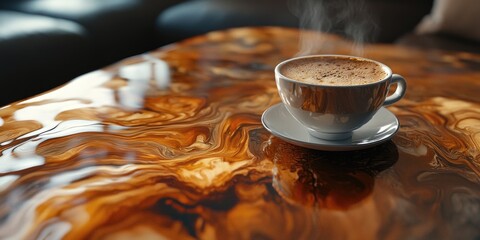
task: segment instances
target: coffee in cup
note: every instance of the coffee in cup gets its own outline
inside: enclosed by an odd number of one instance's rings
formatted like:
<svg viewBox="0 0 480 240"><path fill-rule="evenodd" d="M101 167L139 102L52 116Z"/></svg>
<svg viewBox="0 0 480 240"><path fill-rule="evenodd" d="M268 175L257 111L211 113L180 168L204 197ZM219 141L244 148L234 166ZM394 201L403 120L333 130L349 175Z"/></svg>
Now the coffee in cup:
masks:
<svg viewBox="0 0 480 240"><path fill-rule="evenodd" d="M387 77L387 73L382 67L382 66L374 62L362 59L350 57L313 57L309 58L303 58L296 61L287 62L282 68L282 74L286 77L301 82L312 84L324 85L341 86L359 85L377 82Z"/></svg>
<svg viewBox="0 0 480 240"><path fill-rule="evenodd" d="M395 74L385 65L376 61L364 58L340 55L314 55L290 59L278 64L275 70L276 83L281 98L289 113L306 128L311 135L315 137L330 140L339 140L351 137L354 130L368 122L382 106L387 106L399 100L404 96L406 88L405 79L399 75ZM397 84L397 88L393 95L387 96L391 84Z"/></svg>

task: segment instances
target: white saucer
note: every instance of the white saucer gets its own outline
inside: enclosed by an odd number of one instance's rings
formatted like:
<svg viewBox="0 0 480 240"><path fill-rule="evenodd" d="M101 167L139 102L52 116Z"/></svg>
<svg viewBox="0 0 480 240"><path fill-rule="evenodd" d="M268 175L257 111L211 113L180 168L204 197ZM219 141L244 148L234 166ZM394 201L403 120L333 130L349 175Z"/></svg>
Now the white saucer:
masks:
<svg viewBox="0 0 480 240"><path fill-rule="evenodd" d="M352 138L343 140L332 141L316 138L310 135L305 127L292 117L281 102L271 107L264 112L262 116L262 123L265 128L275 136L280 138L292 144L307 148L330 151L345 151L363 149L378 145L392 138L399 128L399 122L395 115L387 109L382 107L378 111L369 122L353 132Z"/></svg>

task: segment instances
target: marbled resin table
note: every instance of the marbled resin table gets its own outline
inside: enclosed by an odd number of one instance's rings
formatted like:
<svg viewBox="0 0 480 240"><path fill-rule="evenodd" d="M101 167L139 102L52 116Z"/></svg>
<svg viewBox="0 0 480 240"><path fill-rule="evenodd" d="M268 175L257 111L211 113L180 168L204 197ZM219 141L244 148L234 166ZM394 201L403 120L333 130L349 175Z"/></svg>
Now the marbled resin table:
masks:
<svg viewBox="0 0 480 240"><path fill-rule="evenodd" d="M290 239L480 239L480 55L467 53L417 50L390 45L365 45L362 55L385 63L407 79L409 85L405 98L389 108L400 120L401 128L393 140L371 149L351 152L322 152L296 147L274 137L261 126L260 118L263 111L279 101L274 81L273 68L279 62L298 53L298 31L293 29L271 28L243 28L211 33L165 47L147 54L127 59L113 66L82 76L55 90L0 109L0 239ZM352 44L336 36L320 35L323 45L315 53L352 54Z"/></svg>

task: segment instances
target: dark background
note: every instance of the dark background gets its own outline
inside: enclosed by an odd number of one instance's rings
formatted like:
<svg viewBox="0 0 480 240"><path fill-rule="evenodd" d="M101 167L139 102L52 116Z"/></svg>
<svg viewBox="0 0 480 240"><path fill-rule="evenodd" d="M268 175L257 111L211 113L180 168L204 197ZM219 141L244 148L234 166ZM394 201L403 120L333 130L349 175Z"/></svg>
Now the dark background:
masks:
<svg viewBox="0 0 480 240"><path fill-rule="evenodd" d="M46 91L62 84L82 74L105 66L126 57L142 53L179 40L214 30L246 26L276 26L299 27L306 13L298 9L298 3L292 0L193 0L189 1L175 0L0 0L0 102L2 106ZM366 41L392 43L424 48L437 48L479 52L478 43L444 34L420 35L413 34L414 28L431 9L433 0L368 0L346 12L345 7L356 1L313 0L310 4L323 7L323 19L328 20L330 24L315 26L304 24L304 27L341 34L353 38L352 30L366 28ZM354 27L347 31L349 23Z"/></svg>

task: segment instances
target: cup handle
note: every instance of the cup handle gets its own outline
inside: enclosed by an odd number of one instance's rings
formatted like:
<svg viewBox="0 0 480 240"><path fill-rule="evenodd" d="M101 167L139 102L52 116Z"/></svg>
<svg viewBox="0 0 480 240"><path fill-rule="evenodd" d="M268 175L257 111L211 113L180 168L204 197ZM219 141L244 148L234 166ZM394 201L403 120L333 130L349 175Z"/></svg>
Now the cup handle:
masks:
<svg viewBox="0 0 480 240"><path fill-rule="evenodd" d="M405 79L401 76L397 74L393 74L391 78L390 84L388 85L389 90L391 85L396 83L397 84L397 88L395 92L391 95L386 98L383 104L383 106L387 106L392 104L400 100L405 94L407 84L406 83Z"/></svg>

